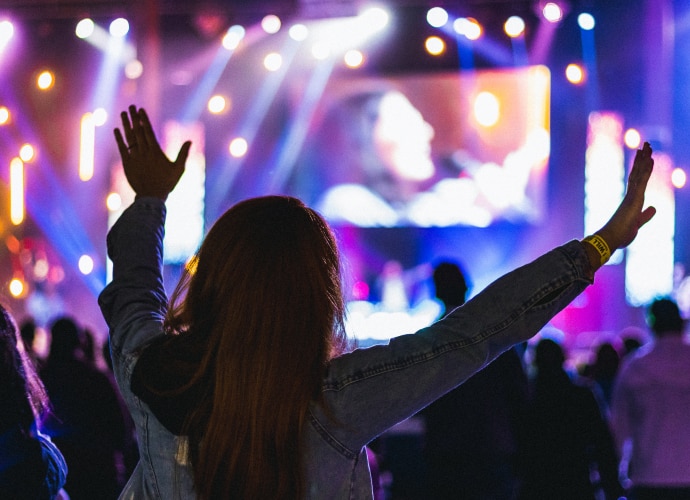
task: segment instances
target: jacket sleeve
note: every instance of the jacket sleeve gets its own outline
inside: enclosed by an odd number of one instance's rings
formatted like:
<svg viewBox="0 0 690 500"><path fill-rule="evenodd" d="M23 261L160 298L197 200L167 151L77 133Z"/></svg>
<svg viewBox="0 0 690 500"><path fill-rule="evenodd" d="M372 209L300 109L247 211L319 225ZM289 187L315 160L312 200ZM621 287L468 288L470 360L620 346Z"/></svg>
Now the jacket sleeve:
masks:
<svg viewBox="0 0 690 500"><path fill-rule="evenodd" d="M430 403L460 384L512 346L529 339L591 283L589 264L581 242L572 241L501 277L464 305L454 310L443 319L416 333L395 338L387 345L356 350L333 360L323 386L323 394L328 411L313 406L313 423L335 421L341 424L334 427L335 439L353 440L342 445L356 449L390 427L416 413Z"/></svg>
<svg viewBox="0 0 690 500"><path fill-rule="evenodd" d="M162 334L162 324L167 305L167 298L163 284L162 271L164 225L166 212L165 203L158 198L137 198L132 205L125 210L108 234L107 241L108 254L113 264L113 278L99 296L99 305L109 328L113 362L142 348L154 338Z"/></svg>

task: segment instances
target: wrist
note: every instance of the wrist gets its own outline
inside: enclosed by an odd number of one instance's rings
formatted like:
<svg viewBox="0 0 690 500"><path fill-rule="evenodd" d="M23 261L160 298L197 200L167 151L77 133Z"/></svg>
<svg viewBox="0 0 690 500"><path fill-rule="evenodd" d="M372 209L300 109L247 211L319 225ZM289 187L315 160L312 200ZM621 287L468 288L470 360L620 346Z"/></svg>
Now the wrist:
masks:
<svg viewBox="0 0 690 500"><path fill-rule="evenodd" d="M587 236L581 240L585 243L587 243L595 249L597 253L599 260L599 265L602 266L611 258L611 249L608 243L605 238L598 233Z"/></svg>
<svg viewBox="0 0 690 500"><path fill-rule="evenodd" d="M595 233L580 240L588 258L593 277L594 272L604 265L611 258L611 249L606 240L600 233Z"/></svg>

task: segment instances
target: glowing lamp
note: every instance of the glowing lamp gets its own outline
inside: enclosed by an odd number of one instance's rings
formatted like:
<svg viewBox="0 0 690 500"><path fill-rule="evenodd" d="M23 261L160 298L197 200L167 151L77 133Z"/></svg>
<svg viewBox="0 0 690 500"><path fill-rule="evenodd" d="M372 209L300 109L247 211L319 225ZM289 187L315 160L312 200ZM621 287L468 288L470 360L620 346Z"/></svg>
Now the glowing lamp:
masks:
<svg viewBox="0 0 690 500"><path fill-rule="evenodd" d="M264 17L261 22L261 26L264 31L269 34L273 34L277 33L280 29L282 24L279 17L271 14Z"/></svg>
<svg viewBox="0 0 690 500"><path fill-rule="evenodd" d="M36 81L37 87L41 90L48 90L53 87L55 82L55 78L52 72L46 70L41 72L38 76Z"/></svg>
<svg viewBox="0 0 690 500"><path fill-rule="evenodd" d="M521 36L525 30L525 22L521 17L517 16L510 16L506 21L504 25L504 31L509 37L514 38Z"/></svg>
<svg viewBox="0 0 690 500"><path fill-rule="evenodd" d="M436 56L442 54L445 50L445 42L440 38L436 36L429 36L425 41L425 48L429 54Z"/></svg>
<svg viewBox="0 0 690 500"><path fill-rule="evenodd" d="M75 33L78 38L83 39L87 38L93 34L95 30L95 24L93 20L89 18L85 18L78 22L75 29Z"/></svg>
<svg viewBox="0 0 690 500"><path fill-rule="evenodd" d="M229 149L231 156L238 158L243 157L247 153L248 149L248 145L247 141L243 138L235 138L230 142Z"/></svg>
<svg viewBox="0 0 690 500"><path fill-rule="evenodd" d="M126 19L122 18L117 18L110 23L109 30L110 34L114 37L118 38L122 38L126 36L129 31L129 23Z"/></svg>
<svg viewBox="0 0 690 500"><path fill-rule="evenodd" d="M358 50L353 49L346 52L344 56L344 61L347 66L351 68L355 68L359 67L363 64L364 60L364 56L362 52Z"/></svg>
<svg viewBox="0 0 690 500"><path fill-rule="evenodd" d="M439 28L443 26L447 23L449 18L448 14L446 10L440 7L432 7L427 13L426 19L429 25L436 28Z"/></svg>
<svg viewBox="0 0 690 500"><path fill-rule="evenodd" d="M578 17L578 24L580 28L586 31L592 30L595 26L595 22L594 18L591 14L587 13L581 13Z"/></svg>
<svg viewBox="0 0 690 500"><path fill-rule="evenodd" d="M640 147L641 141L641 136L638 130L633 128L629 128L624 134L624 142L627 147L631 149L636 149Z"/></svg>

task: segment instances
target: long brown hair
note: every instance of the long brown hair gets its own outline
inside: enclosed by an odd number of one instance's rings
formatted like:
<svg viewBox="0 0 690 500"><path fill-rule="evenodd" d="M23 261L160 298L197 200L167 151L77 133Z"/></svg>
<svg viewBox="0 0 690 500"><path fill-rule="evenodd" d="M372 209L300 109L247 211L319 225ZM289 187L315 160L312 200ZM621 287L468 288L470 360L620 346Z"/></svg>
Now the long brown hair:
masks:
<svg viewBox="0 0 690 500"><path fill-rule="evenodd" d="M36 425L44 413L49 410L49 401L42 382L24 348L18 327L13 316L0 304L0 432L11 426L19 425L24 433L28 435L33 433Z"/></svg>
<svg viewBox="0 0 690 500"><path fill-rule="evenodd" d="M199 360L186 387L202 383L205 396L186 419L184 430L187 435L196 491L200 498L266 498L277 499L300 498L305 492L301 455L302 431L310 402L320 400L320 387L328 361L346 348L339 256L334 236L323 218L294 197L269 196L246 200L229 209L213 226L192 263L175 290L165 323L167 333L173 334L180 343L200 352Z"/></svg>

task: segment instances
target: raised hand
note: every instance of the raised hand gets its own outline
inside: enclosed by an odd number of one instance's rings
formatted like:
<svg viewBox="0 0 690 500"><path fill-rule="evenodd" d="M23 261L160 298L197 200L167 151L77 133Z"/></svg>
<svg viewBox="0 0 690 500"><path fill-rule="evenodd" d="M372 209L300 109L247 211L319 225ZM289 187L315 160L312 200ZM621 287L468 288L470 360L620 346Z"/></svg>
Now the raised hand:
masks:
<svg viewBox="0 0 690 500"><path fill-rule="evenodd" d="M643 148L637 151L629 177L625 195L620 205L611 218L596 234L593 239L585 238L585 247L591 267L592 273L601 266L615 250L629 245L636 237L640 228L650 220L656 213L656 209L652 207L643 208L646 188L653 169L652 149L648 143L644 143Z"/></svg>
<svg viewBox="0 0 690 500"><path fill-rule="evenodd" d="M628 246L636 237L639 229L655 215L656 209L651 206L643 210L646 188L653 169L654 163L651 146L645 142L642 149L637 150L631 171L628 178L626 193L622 202L612 217L598 233L606 240L612 250Z"/></svg>
<svg viewBox="0 0 690 500"><path fill-rule="evenodd" d="M122 160L125 176L138 197L143 196L151 196L166 200L168 195L175 187L184 172L186 162L191 145L189 140L182 145L175 161L170 161L162 150L156 138L145 110L131 105L129 109L129 116L127 112L121 112L122 126L125 137L117 127L114 131L115 137Z"/></svg>

